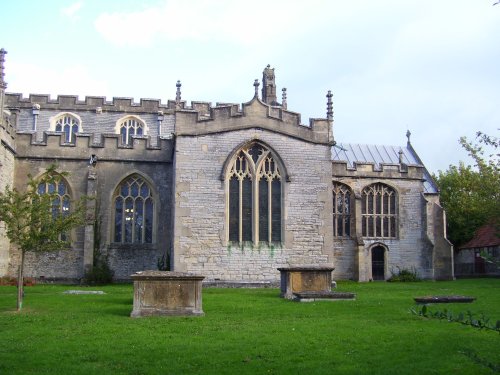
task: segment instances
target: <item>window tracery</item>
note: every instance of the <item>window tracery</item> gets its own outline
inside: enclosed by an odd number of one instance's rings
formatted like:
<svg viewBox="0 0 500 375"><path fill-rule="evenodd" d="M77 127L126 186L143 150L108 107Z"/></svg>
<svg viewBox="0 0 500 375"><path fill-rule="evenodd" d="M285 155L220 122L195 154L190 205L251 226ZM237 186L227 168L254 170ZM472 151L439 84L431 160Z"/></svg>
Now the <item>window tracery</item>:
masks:
<svg viewBox="0 0 500 375"><path fill-rule="evenodd" d="M261 242L274 243L282 242L282 177L279 166L269 149L260 143L255 142L238 151L228 170L226 178L228 186L228 241L241 243L247 241L257 243Z"/></svg>
<svg viewBox="0 0 500 375"><path fill-rule="evenodd" d="M53 219L60 215L64 216L69 214L70 208L70 196L68 187L64 180L60 179L52 181L39 184L37 190L38 195L51 194L51 198L53 197L51 210ZM62 241L66 241L68 238L68 233L61 233L60 238Z"/></svg>
<svg viewBox="0 0 500 375"><path fill-rule="evenodd" d="M137 175L132 175L123 181L117 189L114 198L114 234L113 238L115 243L153 243L154 198L150 187L144 179Z"/></svg>
<svg viewBox="0 0 500 375"><path fill-rule="evenodd" d="M365 237L380 238L395 238L397 235L397 196L394 189L382 183L376 183L365 188L362 192L361 208L362 214L362 235Z"/></svg>
<svg viewBox="0 0 500 375"><path fill-rule="evenodd" d="M350 237L351 233L351 213L352 209L351 205L352 199L352 193L348 186L340 183L333 183L333 233L334 237Z"/></svg>
<svg viewBox="0 0 500 375"><path fill-rule="evenodd" d="M70 143L74 143L76 139L76 135L80 130L80 120L74 116L70 114L65 114L58 117L55 122L54 130L58 132L64 132L65 142Z"/></svg>
<svg viewBox="0 0 500 375"><path fill-rule="evenodd" d="M132 143L132 136L137 135L145 135L145 124L137 118L133 117L128 117L123 120L119 121L119 126L118 130L121 137L122 144L131 145Z"/></svg>

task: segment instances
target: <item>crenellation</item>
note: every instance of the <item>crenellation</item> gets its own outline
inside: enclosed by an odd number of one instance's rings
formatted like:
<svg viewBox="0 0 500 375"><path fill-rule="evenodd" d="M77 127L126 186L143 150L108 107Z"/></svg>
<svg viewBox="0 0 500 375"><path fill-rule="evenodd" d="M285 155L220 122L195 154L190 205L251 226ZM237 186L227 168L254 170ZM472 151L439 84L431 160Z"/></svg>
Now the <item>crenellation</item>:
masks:
<svg viewBox="0 0 500 375"><path fill-rule="evenodd" d="M139 103L133 101L133 98L113 97L111 101L107 101L105 97L93 96L86 96L83 100L79 100L78 96L70 95L60 95L53 99L47 94L29 94L28 98L23 97L21 93L5 93L6 103L6 107L17 108L30 108L35 104L39 104L42 110L60 110L91 111L95 112L99 106L103 112L149 113L162 111L166 114L173 114L175 109L161 103L161 99L155 99L141 98Z"/></svg>
<svg viewBox="0 0 500 375"><path fill-rule="evenodd" d="M134 136L132 145L122 145L119 141L119 135L115 134L101 134L101 140L97 144L92 134L77 134L75 143L68 143L64 142L64 135L58 132L43 132L44 137L41 141L37 141L33 132L18 133L17 149L18 158L43 157L51 158L88 160L91 154L96 154L98 161L111 160L139 160L157 163L172 163L173 141L170 139L159 139L159 142L154 146L150 144L150 139L146 137L140 137Z"/></svg>
<svg viewBox="0 0 500 375"><path fill-rule="evenodd" d="M378 164L373 162L353 162L352 168L347 161L340 161L334 160L332 164L332 175L339 176L352 177L356 176L364 178L404 178L420 180L424 181L424 167L421 165L406 165L387 163L382 163Z"/></svg>

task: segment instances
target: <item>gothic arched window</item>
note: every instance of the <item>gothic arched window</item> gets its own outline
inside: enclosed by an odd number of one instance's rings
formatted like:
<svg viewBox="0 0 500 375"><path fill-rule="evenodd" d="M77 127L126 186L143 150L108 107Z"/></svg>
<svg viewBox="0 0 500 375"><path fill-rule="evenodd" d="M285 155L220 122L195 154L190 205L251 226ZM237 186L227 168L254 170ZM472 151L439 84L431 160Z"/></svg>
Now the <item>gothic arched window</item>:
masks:
<svg viewBox="0 0 500 375"><path fill-rule="evenodd" d="M362 234L364 237L379 238L395 238L397 235L397 195L394 189L382 183L376 183L363 189L361 202L362 224Z"/></svg>
<svg viewBox="0 0 500 375"><path fill-rule="evenodd" d="M117 243L153 243L153 238L154 202L152 192L150 187L144 179L138 175L132 175L122 182L115 192L114 199L114 233L113 240Z"/></svg>
<svg viewBox="0 0 500 375"><path fill-rule="evenodd" d="M64 114L56 118L54 126L54 130L58 132L64 132L65 142L70 143L74 143L76 139L76 135L80 130L80 120L74 116L70 114Z"/></svg>
<svg viewBox="0 0 500 375"><path fill-rule="evenodd" d="M275 243L282 242L282 176L276 160L268 148L259 143L254 142L238 151L230 164L226 177L228 188L228 241L241 243L245 241Z"/></svg>
<svg viewBox="0 0 500 375"><path fill-rule="evenodd" d="M70 208L70 196L68 187L66 182L62 179L56 179L39 184L36 192L40 195L47 194L51 194L52 204L51 210L52 212L52 217L54 218L60 215L65 215L69 214ZM63 232L60 236L61 241L66 241L68 238L68 234Z"/></svg>
<svg viewBox="0 0 500 375"><path fill-rule="evenodd" d="M351 215L352 209L351 205L352 199L352 193L348 186L338 183L333 183L333 233L334 237L349 237L351 234Z"/></svg>
<svg viewBox="0 0 500 375"><path fill-rule="evenodd" d="M131 145L132 143L132 136L137 135L143 135L146 133L145 129L146 127L144 123L135 117L128 117L119 121L117 128L120 135L121 141L122 144Z"/></svg>

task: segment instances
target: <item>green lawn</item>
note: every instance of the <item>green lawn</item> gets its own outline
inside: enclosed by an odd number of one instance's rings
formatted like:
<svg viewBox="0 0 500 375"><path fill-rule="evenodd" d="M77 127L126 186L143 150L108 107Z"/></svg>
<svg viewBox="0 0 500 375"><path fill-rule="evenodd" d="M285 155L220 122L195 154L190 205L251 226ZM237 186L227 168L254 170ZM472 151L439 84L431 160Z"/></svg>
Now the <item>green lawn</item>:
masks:
<svg viewBox="0 0 500 375"><path fill-rule="evenodd" d="M203 289L203 317L173 317L131 318L133 288L130 284L87 288L106 291L106 295L64 295L62 291L85 287L42 285L27 288L23 313L15 312L16 288L0 286L0 374L289 374L489 374L500 371L500 334L494 331L482 330L456 323L418 317L409 313L415 296L460 294L478 297L474 303L437 305L431 308L482 313L494 320L500 319L500 279L479 279L448 282L390 283L364 283L340 282L337 290L357 293L356 301L297 303L280 299L278 289Z"/></svg>

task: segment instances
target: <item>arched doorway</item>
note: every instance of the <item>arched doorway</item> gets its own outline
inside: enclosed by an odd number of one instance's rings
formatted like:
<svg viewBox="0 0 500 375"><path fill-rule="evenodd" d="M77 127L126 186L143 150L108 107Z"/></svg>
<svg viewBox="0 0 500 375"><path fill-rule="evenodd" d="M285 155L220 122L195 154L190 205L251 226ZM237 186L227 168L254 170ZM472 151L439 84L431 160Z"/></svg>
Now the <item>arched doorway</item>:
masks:
<svg viewBox="0 0 500 375"><path fill-rule="evenodd" d="M372 280L385 280L385 248L379 245L372 248L371 261L372 259Z"/></svg>

